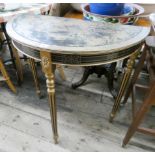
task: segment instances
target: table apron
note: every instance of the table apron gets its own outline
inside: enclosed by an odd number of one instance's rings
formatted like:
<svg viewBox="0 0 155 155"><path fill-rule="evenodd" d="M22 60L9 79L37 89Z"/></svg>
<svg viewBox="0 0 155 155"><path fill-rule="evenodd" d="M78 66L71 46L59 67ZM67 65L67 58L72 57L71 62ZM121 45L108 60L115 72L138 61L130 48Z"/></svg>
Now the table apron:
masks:
<svg viewBox="0 0 155 155"><path fill-rule="evenodd" d="M104 54L103 53L101 54L89 55L91 54L86 55L74 54L52 53L51 52L52 59L52 63L54 64L58 64L76 66L88 66L97 65L106 64L118 61L119 60L124 59L128 57L137 50L141 47L142 43L141 43L127 49L120 50L115 52L112 52ZM39 60L41 61L40 56L40 52L39 50L35 50L31 48L21 44L15 41L13 41L13 44L18 51L23 53L25 55L34 59Z"/></svg>

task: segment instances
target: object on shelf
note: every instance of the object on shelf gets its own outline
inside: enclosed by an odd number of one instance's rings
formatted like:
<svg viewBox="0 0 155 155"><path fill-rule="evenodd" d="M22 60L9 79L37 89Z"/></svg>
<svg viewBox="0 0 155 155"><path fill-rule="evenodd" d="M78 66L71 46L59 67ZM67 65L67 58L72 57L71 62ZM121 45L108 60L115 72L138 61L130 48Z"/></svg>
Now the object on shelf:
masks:
<svg viewBox="0 0 155 155"><path fill-rule="evenodd" d="M138 16L144 13L144 11L143 7L140 6L136 4L125 4L125 7L124 14L123 14L119 16L114 16L102 15L91 13L90 10L89 4L83 4L82 7L83 15L85 20L96 21L102 22L106 22L122 24L130 24L130 25L134 23L138 18ZM130 13L125 9L128 8L129 10L129 6L131 11ZM131 8L134 8L132 13L131 9L132 10Z"/></svg>
<svg viewBox="0 0 155 155"><path fill-rule="evenodd" d="M122 16L133 15L136 11L136 9L133 5L129 4L125 4L120 16Z"/></svg>
<svg viewBox="0 0 155 155"><path fill-rule="evenodd" d="M124 7L124 3L89 3L90 8L90 12L97 14L104 15L113 15L111 16L116 15L120 15Z"/></svg>

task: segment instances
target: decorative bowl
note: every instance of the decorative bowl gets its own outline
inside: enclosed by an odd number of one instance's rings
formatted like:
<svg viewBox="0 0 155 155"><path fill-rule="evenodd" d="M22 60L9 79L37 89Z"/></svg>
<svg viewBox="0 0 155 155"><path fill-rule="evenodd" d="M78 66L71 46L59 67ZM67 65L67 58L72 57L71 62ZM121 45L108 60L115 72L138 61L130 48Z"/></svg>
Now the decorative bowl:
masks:
<svg viewBox="0 0 155 155"><path fill-rule="evenodd" d="M121 16L134 15L134 14L136 11L135 7L130 4L124 4L124 8L122 10L121 15L120 13Z"/></svg>
<svg viewBox="0 0 155 155"><path fill-rule="evenodd" d="M103 15L120 15L120 14L122 11L124 7L124 3L89 3L90 8L90 12L93 13Z"/></svg>
<svg viewBox="0 0 155 155"><path fill-rule="evenodd" d="M134 9L134 11L129 13L130 12L126 13L126 12L123 14L119 16L111 16L103 15L95 14L90 12L89 4L83 4L82 7L83 15L85 20L93 21L106 22L121 24L126 24L130 25L134 23L138 18L138 16L144 13L144 8L136 4L125 4L126 6L130 6L130 8L133 7Z"/></svg>

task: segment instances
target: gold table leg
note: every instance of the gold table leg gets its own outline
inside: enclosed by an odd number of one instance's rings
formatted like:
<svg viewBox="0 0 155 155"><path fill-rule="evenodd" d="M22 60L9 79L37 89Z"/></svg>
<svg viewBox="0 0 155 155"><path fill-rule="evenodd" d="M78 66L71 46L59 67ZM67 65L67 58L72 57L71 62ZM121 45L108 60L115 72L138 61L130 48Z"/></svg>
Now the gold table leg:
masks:
<svg viewBox="0 0 155 155"><path fill-rule="evenodd" d="M50 108L51 119L53 134L54 142L57 143L58 143L58 139L57 122L57 111L55 97L55 81L54 76L55 66L52 65L51 55L50 53L45 51L41 51L40 53L41 59L42 68L44 73L45 73L47 89L48 94L49 98L49 102Z"/></svg>
<svg viewBox="0 0 155 155"><path fill-rule="evenodd" d="M130 57L128 61L126 70L123 77L119 91L114 104L112 110L111 114L110 115L109 121L112 122L116 114L116 113L118 110L120 106L121 100L124 94L130 78L132 71L133 65L134 67L135 60L137 57L139 53L139 50L138 50L134 52Z"/></svg>
<svg viewBox="0 0 155 155"><path fill-rule="evenodd" d="M35 60L31 58L28 59L30 65L33 76L34 81L36 89L36 93L38 94L39 98L41 98L41 92L39 83L38 78L37 72L35 64Z"/></svg>
<svg viewBox="0 0 155 155"><path fill-rule="evenodd" d="M18 52L16 48L15 49L13 45L11 45L11 46L13 50L13 54L15 58L15 62L17 70L18 76L18 80L21 82L23 82L23 69L22 65Z"/></svg>
<svg viewBox="0 0 155 155"><path fill-rule="evenodd" d="M2 75L4 78L10 89L15 93L17 93L16 89L11 80L10 79L10 78L4 66L1 58L0 59L0 70L2 74Z"/></svg>
<svg viewBox="0 0 155 155"><path fill-rule="evenodd" d="M66 78L62 65L58 65L57 63L56 68L57 69L58 69L61 77L65 82L66 80Z"/></svg>

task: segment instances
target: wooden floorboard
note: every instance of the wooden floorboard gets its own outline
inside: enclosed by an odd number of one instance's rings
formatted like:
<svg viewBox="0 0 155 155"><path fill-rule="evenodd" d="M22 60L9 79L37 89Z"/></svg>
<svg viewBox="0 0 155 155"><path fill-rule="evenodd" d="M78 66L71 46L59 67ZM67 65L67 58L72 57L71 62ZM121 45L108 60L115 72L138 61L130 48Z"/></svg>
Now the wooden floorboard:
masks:
<svg viewBox="0 0 155 155"><path fill-rule="evenodd" d="M58 145L53 144L51 128L50 121L49 119L45 119L29 113L15 109L11 107L0 104L0 113L2 121L0 122L1 126L0 129L1 145L0 145L2 149L5 149L5 151L35 151L33 150L42 151L63 151L67 150L74 151L145 151L144 149L138 148L134 146L130 146L126 149L120 147L121 142L120 135L118 137L112 133L113 131L107 128L107 131L99 126L99 122L95 124L96 119L91 119L87 116L83 114L76 113L69 116L65 114L61 118L58 124L59 125L60 141ZM70 119L72 115L81 116L80 119L84 118L92 124L83 124L84 126L79 123L76 124L77 119ZM6 144L7 148L2 145ZM70 123L65 121L69 120ZM71 121L75 121L74 123ZM109 146L113 146L112 148Z"/></svg>
<svg viewBox="0 0 155 155"><path fill-rule="evenodd" d="M137 134L133 137L128 145L124 148L121 147L121 144L131 120L131 109L129 103L118 112L117 116L112 124L108 122L109 114L113 104L113 100L110 96L105 87L102 92L101 82L102 83L106 80L102 79L100 84L96 86L91 85L93 82L94 77L90 78L90 83L88 82L89 88L86 84L82 89L74 90L70 89L70 85L73 80L75 75L80 76L80 71L66 68L65 72L69 81L65 82L60 78L59 74L56 74L56 83L58 114L59 145L53 144L52 134L48 102L46 91L45 78L43 77L41 72L39 72L39 76L42 92L44 96L41 100L36 95L31 73L27 68L24 69L24 82L21 87L17 86L18 95L13 94L5 84L1 86L0 91L0 150L5 151L124 151L122 152L131 151L155 151L155 141L154 137L144 136L146 135ZM154 115L149 115L147 124L152 125L154 121ZM91 92L88 90L97 89L99 85L100 94L98 91ZM108 94L107 97L104 93Z"/></svg>
<svg viewBox="0 0 155 155"><path fill-rule="evenodd" d="M37 151L41 152L46 151L44 152L52 151L57 152L57 151L61 152L68 151L57 145L55 145L39 138L35 137L20 131L15 128L11 128L10 126L2 124L0 124L0 150L5 151L13 152L16 151Z"/></svg>

